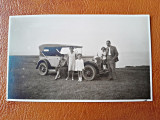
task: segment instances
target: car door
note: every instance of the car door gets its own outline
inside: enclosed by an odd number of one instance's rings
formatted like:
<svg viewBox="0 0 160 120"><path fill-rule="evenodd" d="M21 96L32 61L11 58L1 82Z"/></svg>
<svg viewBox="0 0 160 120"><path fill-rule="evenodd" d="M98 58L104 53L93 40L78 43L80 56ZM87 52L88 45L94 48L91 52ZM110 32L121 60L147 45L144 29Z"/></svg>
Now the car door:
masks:
<svg viewBox="0 0 160 120"><path fill-rule="evenodd" d="M47 59L52 67L57 67L59 63L60 57L58 56L47 56Z"/></svg>

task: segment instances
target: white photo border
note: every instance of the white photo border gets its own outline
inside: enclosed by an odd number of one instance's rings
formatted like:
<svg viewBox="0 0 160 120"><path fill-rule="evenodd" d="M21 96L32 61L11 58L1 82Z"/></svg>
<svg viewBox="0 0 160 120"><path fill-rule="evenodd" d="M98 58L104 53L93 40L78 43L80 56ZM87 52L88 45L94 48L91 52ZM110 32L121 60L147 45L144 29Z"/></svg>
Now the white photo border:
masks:
<svg viewBox="0 0 160 120"><path fill-rule="evenodd" d="M6 90L7 88L6 93L6 101L19 102L140 102L153 101L153 96L152 79L152 57L151 40L151 32L150 19L150 15L148 14L132 14L134 15L128 14L49 14L47 15L23 15L9 16L8 34L8 43L7 60L7 79ZM55 16L126 16L130 17L141 16L147 16L148 18L148 31L149 35L148 33L149 41L149 54L150 66L149 64L150 68L150 99L130 99L114 100L70 100L72 99L68 100L69 99L65 100L59 100L43 99L9 99L8 96L8 82L9 72L8 74L9 70L9 50L10 40L10 36L11 28L10 30L11 24L11 18L18 17L41 17L43 16L48 16L46 17L52 16L50 17Z"/></svg>

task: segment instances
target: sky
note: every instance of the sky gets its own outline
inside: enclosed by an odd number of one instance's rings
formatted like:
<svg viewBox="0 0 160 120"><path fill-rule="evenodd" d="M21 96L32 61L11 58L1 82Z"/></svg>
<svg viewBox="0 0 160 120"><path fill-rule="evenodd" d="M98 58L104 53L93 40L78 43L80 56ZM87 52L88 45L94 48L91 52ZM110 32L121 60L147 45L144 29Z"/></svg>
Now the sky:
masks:
<svg viewBox="0 0 160 120"><path fill-rule="evenodd" d="M117 47L119 54L120 61L117 64L118 67L123 67L127 65L131 65L135 66L142 65L149 65L150 61L149 56L150 58L150 21L148 15L37 15L33 16L14 16L10 17L9 30L9 55L39 55L39 50L38 46L42 44L64 44L79 45L83 46L83 55L90 55L94 56L95 55L100 54L101 47L106 47L106 40L110 40L112 45Z"/></svg>

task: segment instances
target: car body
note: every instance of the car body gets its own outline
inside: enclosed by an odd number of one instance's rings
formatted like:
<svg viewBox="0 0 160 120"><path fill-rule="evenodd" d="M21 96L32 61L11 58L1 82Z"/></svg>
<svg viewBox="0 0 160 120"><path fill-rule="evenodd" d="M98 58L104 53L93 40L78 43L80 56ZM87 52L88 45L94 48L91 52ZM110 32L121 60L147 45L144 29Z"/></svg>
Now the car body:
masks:
<svg viewBox="0 0 160 120"><path fill-rule="evenodd" d="M62 53L60 52L64 50L62 49L68 49L69 51L69 47L73 47L76 51L76 49L81 49L81 53L82 51L82 46L71 45L59 44L44 44L39 46L39 60L37 64L36 69L38 69L40 75L47 75L49 70L54 69L58 66L61 54L68 54L66 53ZM107 71L103 72L101 64L102 64L100 57L86 56L82 56L82 58L84 61L85 70L83 71L83 75L84 79L89 80L93 80L96 76L98 74L106 74L106 72Z"/></svg>

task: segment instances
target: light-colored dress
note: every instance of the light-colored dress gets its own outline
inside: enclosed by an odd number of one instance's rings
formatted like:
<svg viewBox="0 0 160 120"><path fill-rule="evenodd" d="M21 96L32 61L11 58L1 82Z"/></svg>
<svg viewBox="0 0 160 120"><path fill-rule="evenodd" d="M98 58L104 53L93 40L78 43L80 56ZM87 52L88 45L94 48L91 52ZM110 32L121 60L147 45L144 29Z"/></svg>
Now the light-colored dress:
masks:
<svg viewBox="0 0 160 120"><path fill-rule="evenodd" d="M76 56L75 52L71 53L70 51L68 54L69 59L68 63L69 61L68 66L68 71L75 71L75 60L76 62L75 54Z"/></svg>
<svg viewBox="0 0 160 120"><path fill-rule="evenodd" d="M83 59L77 59L76 62L75 71L82 71L84 68L84 63Z"/></svg>
<svg viewBox="0 0 160 120"><path fill-rule="evenodd" d="M102 55L102 60L106 60L106 59L107 54L105 50L104 53L102 50L101 57Z"/></svg>

